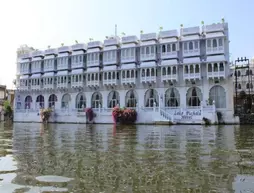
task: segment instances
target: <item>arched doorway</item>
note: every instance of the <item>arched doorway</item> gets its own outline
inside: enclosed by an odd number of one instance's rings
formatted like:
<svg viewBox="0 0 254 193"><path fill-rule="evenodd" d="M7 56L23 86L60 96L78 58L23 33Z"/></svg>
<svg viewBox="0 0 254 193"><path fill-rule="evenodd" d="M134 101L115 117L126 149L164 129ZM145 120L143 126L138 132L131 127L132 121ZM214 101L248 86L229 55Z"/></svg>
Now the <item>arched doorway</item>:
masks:
<svg viewBox="0 0 254 193"><path fill-rule="evenodd" d="M94 92L91 99L92 108L98 108L102 107L102 96L100 92Z"/></svg>
<svg viewBox="0 0 254 193"><path fill-rule="evenodd" d="M200 88L196 87L192 87L188 89L186 96L187 102L187 106L200 106L202 99L202 93Z"/></svg>
<svg viewBox="0 0 254 193"><path fill-rule="evenodd" d="M40 108L38 109L44 108L44 96L40 95L38 97L37 95L36 102L36 107L37 109Z"/></svg>
<svg viewBox="0 0 254 193"><path fill-rule="evenodd" d="M25 109L30 109L32 104L32 97L29 95L25 97Z"/></svg>
<svg viewBox="0 0 254 193"><path fill-rule="evenodd" d="M176 107L180 106L180 96L179 91L175 88L169 88L165 93L165 107Z"/></svg>
<svg viewBox="0 0 254 193"><path fill-rule="evenodd" d="M119 105L120 97L118 92L116 91L111 91L108 96L108 108L113 108L118 105Z"/></svg>
<svg viewBox="0 0 254 193"><path fill-rule="evenodd" d="M55 106L56 101L57 103L57 96L55 94L51 94L49 97L48 103L48 107L50 108L54 108Z"/></svg>
<svg viewBox="0 0 254 193"><path fill-rule="evenodd" d="M70 94L67 93L63 95L61 103L61 108L65 109L69 108L71 100L71 98Z"/></svg>
<svg viewBox="0 0 254 193"><path fill-rule="evenodd" d="M222 86L218 85L213 86L210 90L209 94L209 98L213 101L215 101L215 104L216 108L226 108L226 94L225 90Z"/></svg>
<svg viewBox="0 0 254 193"><path fill-rule="evenodd" d="M144 104L145 102L144 106L147 107L154 107L154 105L157 106L159 106L159 97L157 91L154 89L151 89L147 90L144 97L145 97L144 100Z"/></svg>
<svg viewBox="0 0 254 193"><path fill-rule="evenodd" d="M129 90L126 94L125 101L125 106L128 107L136 107L137 103L137 96L136 92L132 89L133 90Z"/></svg>

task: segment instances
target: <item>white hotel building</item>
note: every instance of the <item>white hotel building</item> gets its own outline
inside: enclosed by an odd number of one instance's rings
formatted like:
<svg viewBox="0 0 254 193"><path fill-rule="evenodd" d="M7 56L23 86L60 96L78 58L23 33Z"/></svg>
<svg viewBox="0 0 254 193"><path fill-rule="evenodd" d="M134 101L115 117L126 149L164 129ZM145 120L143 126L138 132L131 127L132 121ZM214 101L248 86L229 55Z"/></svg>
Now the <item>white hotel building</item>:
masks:
<svg viewBox="0 0 254 193"><path fill-rule="evenodd" d="M56 49L50 49L43 51L34 51L18 56L17 89L15 99L15 110L14 121L40 121L39 109L50 107L54 109L51 120L53 122L63 122L86 123L84 108L92 107L96 114L95 123L112 123L111 111L114 106L137 108L138 114L138 123L153 123L157 121L168 121L190 123L201 123L204 116L213 122L217 121L217 111L222 112L224 121L232 123L236 121L233 115L233 95L232 78L230 77L228 27L226 22L198 27L182 28L178 30L161 31L158 33L141 34L139 40L136 36L110 37L103 42L97 41L92 41L86 44L77 44L70 46L62 46Z"/></svg>

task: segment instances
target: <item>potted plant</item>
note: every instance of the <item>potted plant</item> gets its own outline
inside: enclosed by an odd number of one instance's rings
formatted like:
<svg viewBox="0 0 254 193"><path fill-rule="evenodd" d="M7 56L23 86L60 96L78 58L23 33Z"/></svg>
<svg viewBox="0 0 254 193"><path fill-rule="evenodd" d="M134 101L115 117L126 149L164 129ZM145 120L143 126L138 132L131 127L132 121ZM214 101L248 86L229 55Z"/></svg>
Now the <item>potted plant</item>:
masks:
<svg viewBox="0 0 254 193"><path fill-rule="evenodd" d="M51 108L47 108L45 109L41 109L40 112L41 119L43 123L48 123L48 121L51 115L52 109Z"/></svg>

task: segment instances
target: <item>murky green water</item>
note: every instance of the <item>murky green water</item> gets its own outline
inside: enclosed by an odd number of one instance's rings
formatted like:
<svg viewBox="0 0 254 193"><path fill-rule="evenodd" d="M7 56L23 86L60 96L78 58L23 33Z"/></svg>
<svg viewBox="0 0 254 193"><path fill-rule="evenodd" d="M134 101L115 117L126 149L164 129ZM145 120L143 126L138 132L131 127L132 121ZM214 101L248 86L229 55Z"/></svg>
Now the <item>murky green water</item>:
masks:
<svg viewBox="0 0 254 193"><path fill-rule="evenodd" d="M9 193L67 192L88 193L116 193L125 192L132 193L147 192L152 193L175 192L179 193L190 192L200 193L213 192L235 192L254 192L254 127L225 126L221 127L213 126L209 127L195 126L121 126L115 127L111 125L74 125L58 124L45 126L38 124L21 124L17 123L11 126L0 124L0 193Z"/></svg>

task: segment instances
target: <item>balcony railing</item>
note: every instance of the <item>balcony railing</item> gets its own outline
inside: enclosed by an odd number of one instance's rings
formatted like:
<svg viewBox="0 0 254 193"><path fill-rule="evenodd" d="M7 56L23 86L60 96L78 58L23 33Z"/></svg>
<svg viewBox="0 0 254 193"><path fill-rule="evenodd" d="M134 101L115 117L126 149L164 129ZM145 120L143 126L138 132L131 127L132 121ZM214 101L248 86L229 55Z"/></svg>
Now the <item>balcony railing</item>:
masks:
<svg viewBox="0 0 254 193"><path fill-rule="evenodd" d="M213 54L224 53L224 47L222 46L218 46L220 47L207 47L206 50L206 54Z"/></svg>
<svg viewBox="0 0 254 193"><path fill-rule="evenodd" d="M191 50L183 50L183 55L184 57L191 56L195 56L200 55L200 49L195 49Z"/></svg>
<svg viewBox="0 0 254 193"><path fill-rule="evenodd" d="M152 54L141 54L141 59L142 61L149 60L155 60L156 58L156 54L154 53Z"/></svg>
<svg viewBox="0 0 254 193"><path fill-rule="evenodd" d="M117 79L109 79L107 80L103 80L103 85L117 85Z"/></svg>
<svg viewBox="0 0 254 193"><path fill-rule="evenodd" d="M98 66L99 66L100 62L99 60L94 60L92 61L87 61L87 67Z"/></svg>
<svg viewBox="0 0 254 193"><path fill-rule="evenodd" d="M55 85L53 84L45 84L47 85L43 85L43 89L48 90L55 89Z"/></svg>
<svg viewBox="0 0 254 193"><path fill-rule="evenodd" d="M219 71L213 72L215 71L211 72L207 72L208 79L209 78L221 77L225 77L225 71Z"/></svg>
<svg viewBox="0 0 254 193"><path fill-rule="evenodd" d="M57 83L57 88L59 89L64 88L68 88L68 83Z"/></svg>
<svg viewBox="0 0 254 193"><path fill-rule="evenodd" d="M79 87L83 87L84 85L84 83L82 82L72 82L71 85L72 88Z"/></svg>
<svg viewBox="0 0 254 193"><path fill-rule="evenodd" d="M96 87L100 85L100 84L99 80L94 80L90 81L87 81L87 86L92 87Z"/></svg>
<svg viewBox="0 0 254 193"><path fill-rule="evenodd" d="M145 77L141 77L141 83L143 83L150 82L150 83L154 82L155 84L156 80L156 76L148 76L150 77L146 76Z"/></svg>
<svg viewBox="0 0 254 193"><path fill-rule="evenodd" d="M161 53L161 57L162 59L169 58L176 58L177 56L177 51L172 51L174 52L163 52Z"/></svg>
<svg viewBox="0 0 254 193"><path fill-rule="evenodd" d="M201 73L184 73L184 77L185 81L187 78L188 80L195 79L201 79Z"/></svg>
<svg viewBox="0 0 254 193"><path fill-rule="evenodd" d="M41 90L41 85L31 85L31 90Z"/></svg>
<svg viewBox="0 0 254 193"><path fill-rule="evenodd" d="M128 62L135 62L136 60L135 56L129 56L127 57L121 57L121 63Z"/></svg>
<svg viewBox="0 0 254 193"><path fill-rule="evenodd" d="M162 75L161 80L164 81L173 80L177 81L178 79L178 75L176 74L170 74L168 75Z"/></svg>
<svg viewBox="0 0 254 193"><path fill-rule="evenodd" d="M121 78L121 83L124 84L135 84L136 82L136 78L132 77L134 78Z"/></svg>

